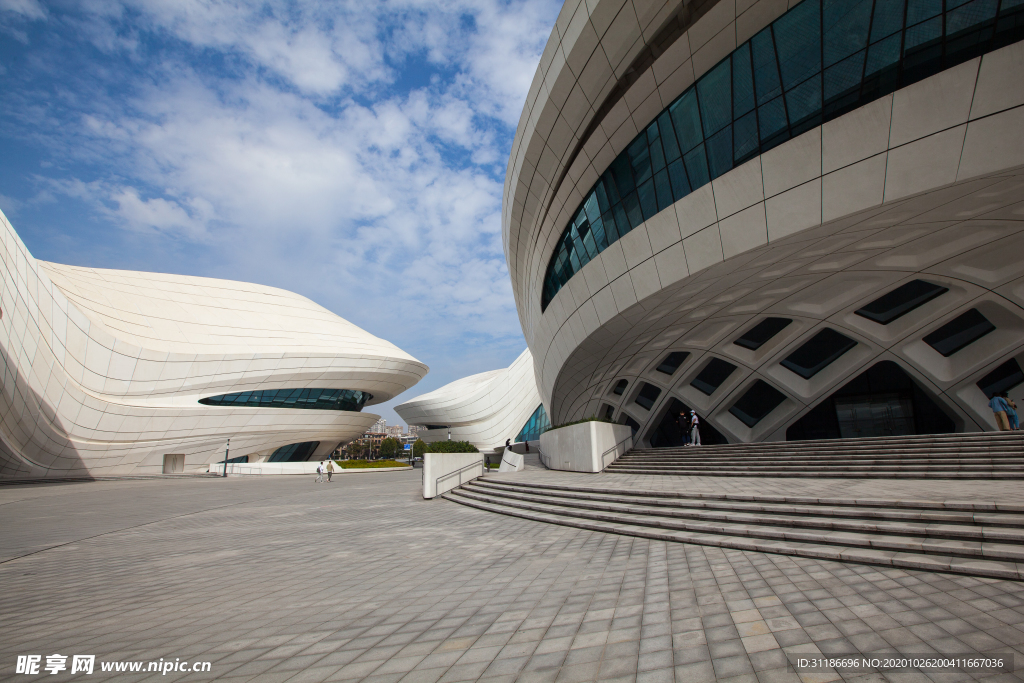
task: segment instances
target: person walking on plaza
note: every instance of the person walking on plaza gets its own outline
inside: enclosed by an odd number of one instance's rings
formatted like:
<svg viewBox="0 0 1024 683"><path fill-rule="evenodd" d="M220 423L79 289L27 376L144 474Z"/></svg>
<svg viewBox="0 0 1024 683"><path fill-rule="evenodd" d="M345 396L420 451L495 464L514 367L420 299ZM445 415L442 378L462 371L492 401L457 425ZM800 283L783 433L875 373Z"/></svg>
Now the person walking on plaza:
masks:
<svg viewBox="0 0 1024 683"><path fill-rule="evenodd" d="M327 480L330 484L333 471L333 461L329 459L326 466L327 474Z"/></svg>
<svg viewBox="0 0 1024 683"><path fill-rule="evenodd" d="M699 428L699 419L694 409L691 412L691 424L692 428L691 437L691 444L694 446L700 446L701 444Z"/></svg>
<svg viewBox="0 0 1024 683"><path fill-rule="evenodd" d="M1002 396L1008 407L1007 414L1010 430L1014 431L1019 430L1019 419L1015 402L1010 398L1006 392L1002 392Z"/></svg>
<svg viewBox="0 0 1024 683"><path fill-rule="evenodd" d="M1009 405L1005 399L999 394L994 394L990 400L989 405L993 412L997 426L999 431L1010 431L1010 427L1008 417L1008 413L1010 409Z"/></svg>
<svg viewBox="0 0 1024 683"><path fill-rule="evenodd" d="M314 483L323 483L323 464L321 461L317 466L316 470L317 476Z"/></svg>
<svg viewBox="0 0 1024 683"><path fill-rule="evenodd" d="M690 431L689 424L689 420L684 409L684 411L679 412L678 425L682 441L684 446L689 446L690 442L689 435Z"/></svg>

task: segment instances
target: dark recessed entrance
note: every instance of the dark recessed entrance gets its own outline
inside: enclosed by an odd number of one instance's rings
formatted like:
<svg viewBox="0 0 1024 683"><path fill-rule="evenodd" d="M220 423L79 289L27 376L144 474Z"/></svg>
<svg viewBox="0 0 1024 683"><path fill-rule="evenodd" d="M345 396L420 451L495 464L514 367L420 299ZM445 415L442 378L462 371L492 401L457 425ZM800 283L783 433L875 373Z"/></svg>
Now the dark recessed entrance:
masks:
<svg viewBox="0 0 1024 683"><path fill-rule="evenodd" d="M823 401L798 421L787 429L787 441L801 440L950 433L956 432L955 424L930 397L926 395L900 366L891 361L883 361L870 368Z"/></svg>
<svg viewBox="0 0 1024 683"><path fill-rule="evenodd" d="M677 399L672 397L659 422L657 427L650 432L649 440L652 447L671 447L682 446L684 442L683 432L678 423L678 419L680 412L690 413L690 408ZM700 420L700 430L702 445L727 444L727 439L698 413Z"/></svg>

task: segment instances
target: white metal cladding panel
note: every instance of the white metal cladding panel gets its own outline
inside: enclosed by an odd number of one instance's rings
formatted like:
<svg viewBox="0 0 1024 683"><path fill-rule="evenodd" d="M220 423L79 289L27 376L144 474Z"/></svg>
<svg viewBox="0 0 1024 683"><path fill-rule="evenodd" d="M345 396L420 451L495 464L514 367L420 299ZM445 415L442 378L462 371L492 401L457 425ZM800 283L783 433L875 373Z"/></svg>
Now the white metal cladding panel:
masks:
<svg viewBox="0 0 1024 683"><path fill-rule="evenodd" d="M425 395L413 399L394 408L408 424L425 424L452 425L452 439L469 441L481 449L492 449L503 445L507 439L514 439L534 411L541 403L534 379L533 357L527 348L509 368L474 375L449 384ZM428 440L447 438L447 430L437 430L436 434L425 435Z"/></svg>
<svg viewBox="0 0 1024 683"><path fill-rule="evenodd" d="M3 270L0 327L3 380L0 397L0 476L47 476L160 472L165 453L185 454L189 471L220 457L227 437L232 439L232 455L241 455L305 440L344 441L361 433L378 418L371 413L208 406L198 404L198 398L227 392L271 388L350 388L353 382L382 400L414 385L428 368L392 345L376 338L297 295L270 288L210 279L72 268L36 262L6 219L0 213L0 266ZM159 331L170 320L182 336L161 341ZM237 306L237 313L219 318L228 323L215 330L216 313ZM282 301L299 312L290 328ZM302 324L316 332L311 340L302 340ZM259 312L260 301L269 305L266 317ZM48 271L60 280L60 287L51 280Z"/></svg>

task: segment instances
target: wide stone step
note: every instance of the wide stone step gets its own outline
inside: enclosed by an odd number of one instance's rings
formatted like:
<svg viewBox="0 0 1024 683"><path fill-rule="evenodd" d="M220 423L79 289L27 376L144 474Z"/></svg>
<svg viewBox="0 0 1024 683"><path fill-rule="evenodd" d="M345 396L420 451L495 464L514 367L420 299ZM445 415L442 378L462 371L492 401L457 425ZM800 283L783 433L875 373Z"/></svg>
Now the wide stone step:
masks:
<svg viewBox="0 0 1024 683"><path fill-rule="evenodd" d="M682 466L724 464L742 464L755 466L768 464L775 465L791 464L796 465L828 465L839 464L862 465L884 465L888 464L904 466L923 464L928 465L1024 465L1024 457L1016 455L1005 457L972 457L964 458L898 457L890 458L879 456L851 458L847 456L828 458L782 457L676 457L644 458L625 456L619 458L614 464L627 464L631 466Z"/></svg>
<svg viewBox="0 0 1024 683"><path fill-rule="evenodd" d="M627 474L684 476L800 478L865 478L924 479L1024 479L1024 471L1004 471L995 469L983 471L933 471L923 468L916 468L905 471L896 471L881 469L872 469L864 471L852 471L840 469L823 468L791 470L714 469L683 469L667 471L644 468L621 467L607 470L614 473Z"/></svg>
<svg viewBox="0 0 1024 683"><path fill-rule="evenodd" d="M840 531L862 534L884 534L890 536L919 537L932 540L975 541L981 543L1011 544L1012 556L1001 556L997 559L1024 559L1024 530L1017 528L996 528L976 523L971 519L952 521L933 522L922 519L840 518L827 514L817 514L812 506L784 511L763 506L761 510L695 508L674 500L672 505L658 506L652 500L596 494L584 495L569 495L530 489L512 490L472 483L462 487L465 493L568 508L666 518L733 525L776 527L811 530Z"/></svg>
<svg viewBox="0 0 1024 683"><path fill-rule="evenodd" d="M837 460L816 463L764 462L751 463L726 461L722 462L696 460L692 461L649 464L626 461L610 464L608 469L631 468L641 468L655 470L694 469L725 469L740 468L752 471L764 469L781 470L797 470L812 467L820 469L869 470L882 470L903 471L915 469L936 471L989 470L1015 471L1024 469L1024 462L936 462L924 460L915 462L889 461L881 460L866 462Z"/></svg>
<svg viewBox="0 0 1024 683"><path fill-rule="evenodd" d="M842 458L855 459L872 458L905 459L930 458L935 459L971 459L984 458L1001 459L1024 458L1024 450L1006 450L993 448L972 450L942 451L927 449L914 450L884 449L877 449L853 451L794 451L783 449L768 451L724 453L710 451L701 447L697 447L676 452L667 451L658 453L630 451L622 457L645 460L686 459L702 458L709 459L764 459L779 458L820 459Z"/></svg>
<svg viewBox="0 0 1024 683"><path fill-rule="evenodd" d="M795 449L806 449L879 448L904 447L914 448L924 446L945 447L968 446L997 446L1007 448L1024 448L1024 432L992 432L988 433L939 435L915 435L896 437L863 437L857 438L767 442L706 445L701 446L701 450L721 450L726 451L771 449L781 447ZM683 446L663 448L637 448L638 451L657 452L668 450L683 450Z"/></svg>
<svg viewBox="0 0 1024 683"><path fill-rule="evenodd" d="M932 553L877 547L857 543L864 535L832 532L826 536L828 542L815 542L811 537L801 538L794 532L782 537L736 533L743 525L727 529L722 524L716 532L710 524L703 530L686 529L680 521L667 518L661 525L655 518L615 513L595 513L579 510L574 514L566 514L565 509L552 505L544 506L491 496L469 495L462 489L455 489L443 495L446 499L483 510L543 522L607 533L741 550L783 554L829 560L866 563L908 569L928 570L1015 580L1024 579L1024 565L1013 561L943 552L939 547ZM962 550L967 542L946 542L959 544L953 549Z"/></svg>
<svg viewBox="0 0 1024 683"><path fill-rule="evenodd" d="M727 512L733 511L745 514L767 514L783 516L811 516L829 518L933 524L992 527L1009 527L1024 540L1024 505L1006 510L977 509L964 502L964 508L931 506L927 502L903 501L868 501L862 504L846 500L824 500L804 498L782 498L766 496L733 496L725 494L696 494L628 489L594 489L505 482L480 479L466 485L497 493L540 495L555 500L629 503L658 509Z"/></svg>
<svg viewBox="0 0 1024 683"><path fill-rule="evenodd" d="M677 492L602 486L597 488L496 479L474 481L447 495L454 501L500 512L597 530L723 546L793 554L919 568L929 568L1009 578L1019 577L1024 566L1024 506L960 501L868 500Z"/></svg>

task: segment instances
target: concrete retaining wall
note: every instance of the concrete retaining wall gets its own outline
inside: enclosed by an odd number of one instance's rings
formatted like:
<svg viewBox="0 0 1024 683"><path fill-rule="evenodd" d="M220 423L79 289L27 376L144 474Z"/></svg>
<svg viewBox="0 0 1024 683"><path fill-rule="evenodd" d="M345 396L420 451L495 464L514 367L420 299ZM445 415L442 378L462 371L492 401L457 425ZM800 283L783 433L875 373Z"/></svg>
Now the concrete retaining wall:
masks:
<svg viewBox="0 0 1024 683"><path fill-rule="evenodd" d="M631 428L625 425L618 425L602 422L590 421L546 432L540 436L540 446L545 463L552 469L581 472L600 472L629 448L632 444L628 440L610 453L604 454L631 435Z"/></svg>

